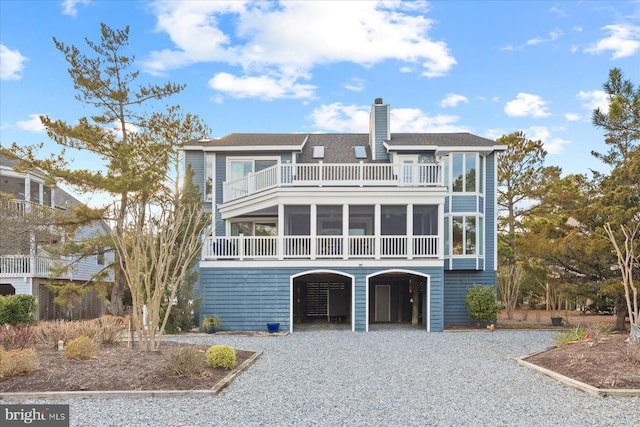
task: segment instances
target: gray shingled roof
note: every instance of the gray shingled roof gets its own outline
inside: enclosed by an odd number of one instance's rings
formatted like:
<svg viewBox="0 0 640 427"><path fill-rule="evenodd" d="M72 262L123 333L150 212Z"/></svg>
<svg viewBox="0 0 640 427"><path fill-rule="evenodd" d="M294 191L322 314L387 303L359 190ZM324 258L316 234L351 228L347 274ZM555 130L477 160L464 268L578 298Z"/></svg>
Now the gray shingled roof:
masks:
<svg viewBox="0 0 640 427"><path fill-rule="evenodd" d="M497 145L495 141L468 133L391 133L391 140L384 140L389 147L413 145L418 146L456 147L457 146L482 147L491 147Z"/></svg>
<svg viewBox="0 0 640 427"><path fill-rule="evenodd" d="M325 163L357 163L361 161L367 162L371 162L371 153L369 147L369 134L310 134L308 141L301 153L298 161L301 163L317 163L321 161ZM356 159L354 146L365 146L367 159ZM321 159L313 158L313 146L324 146L324 158Z"/></svg>
<svg viewBox="0 0 640 427"><path fill-rule="evenodd" d="M257 146L291 146L292 149L299 148L303 143L308 134L260 134L238 133L233 133L221 138L197 140L193 140L186 144L189 146L207 146L230 147Z"/></svg>

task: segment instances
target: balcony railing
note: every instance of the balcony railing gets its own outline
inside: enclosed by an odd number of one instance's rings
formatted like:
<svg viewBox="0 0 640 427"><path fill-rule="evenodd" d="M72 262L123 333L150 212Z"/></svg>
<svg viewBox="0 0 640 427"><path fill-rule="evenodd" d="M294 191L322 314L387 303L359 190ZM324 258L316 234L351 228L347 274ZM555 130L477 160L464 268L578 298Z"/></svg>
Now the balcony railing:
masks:
<svg viewBox="0 0 640 427"><path fill-rule="evenodd" d="M423 258L437 258L439 254L439 236L266 236L233 236L231 237L209 237L205 239L202 252L202 259L207 260L284 259L375 259L398 258L406 259Z"/></svg>
<svg viewBox="0 0 640 427"><path fill-rule="evenodd" d="M11 255L7 256L0 256L0 277L49 277L50 273L50 268L64 266L68 261L39 256L17 255ZM70 278L70 273L64 275L58 278Z"/></svg>
<svg viewBox="0 0 640 427"><path fill-rule="evenodd" d="M443 167L440 163L400 164L372 164L363 162L355 164L328 164L322 163L300 164L279 164L223 184L223 201L227 202L275 187L336 186L443 186Z"/></svg>

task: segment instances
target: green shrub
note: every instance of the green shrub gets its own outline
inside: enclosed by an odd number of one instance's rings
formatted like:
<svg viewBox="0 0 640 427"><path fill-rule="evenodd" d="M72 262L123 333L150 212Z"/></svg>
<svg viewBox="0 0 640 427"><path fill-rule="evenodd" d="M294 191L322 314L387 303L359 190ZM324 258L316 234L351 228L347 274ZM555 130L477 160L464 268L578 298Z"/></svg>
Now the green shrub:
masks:
<svg viewBox="0 0 640 427"><path fill-rule="evenodd" d="M4 378L19 375L27 374L35 370L39 366L36 352L32 349L19 349L8 351L0 350L0 378Z"/></svg>
<svg viewBox="0 0 640 427"><path fill-rule="evenodd" d="M583 327L579 326L568 331L560 332L556 333L552 338L555 346L560 347L567 344L581 340L585 338L587 334L586 330Z"/></svg>
<svg viewBox="0 0 640 427"><path fill-rule="evenodd" d="M233 369L236 365L236 356L234 348L227 345L215 345L208 348L206 352L207 362L208 366L215 368Z"/></svg>
<svg viewBox="0 0 640 427"><path fill-rule="evenodd" d="M0 324L8 324L15 325L27 323L33 323L35 320L35 314L37 307L36 297L32 295L25 295L21 294L19 295L0 296Z"/></svg>
<svg viewBox="0 0 640 427"><path fill-rule="evenodd" d="M171 349L168 354L166 360L167 368L174 374L180 377L197 378L202 376L206 373L207 360L203 351L191 346L181 346L176 348Z"/></svg>
<svg viewBox="0 0 640 427"><path fill-rule="evenodd" d="M84 336L73 339L64 345L64 353L66 358L72 360L87 360L91 359L95 356L95 352L97 345L91 338Z"/></svg>
<svg viewBox="0 0 640 427"><path fill-rule="evenodd" d="M469 314L469 318L475 319L478 324L482 322L495 322L502 307L497 301L494 286L475 285L468 289L465 300L465 306Z"/></svg>

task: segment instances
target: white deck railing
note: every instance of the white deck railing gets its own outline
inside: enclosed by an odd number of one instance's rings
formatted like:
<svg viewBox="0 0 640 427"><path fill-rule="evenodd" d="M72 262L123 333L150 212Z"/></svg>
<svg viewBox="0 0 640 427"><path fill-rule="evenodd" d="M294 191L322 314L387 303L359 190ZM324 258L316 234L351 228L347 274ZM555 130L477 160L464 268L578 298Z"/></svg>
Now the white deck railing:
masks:
<svg viewBox="0 0 640 427"><path fill-rule="evenodd" d="M45 257L24 255L10 255L6 256L0 256L0 277L49 277L50 273L50 268L63 266L67 261ZM61 278L69 278L71 274L64 274Z"/></svg>
<svg viewBox="0 0 640 427"><path fill-rule="evenodd" d="M402 164L373 164L369 163L343 164L308 163L306 164L280 164L223 184L223 202L227 202L268 189L277 187L314 186L430 186L441 186L443 182L443 167L440 163Z"/></svg>
<svg viewBox="0 0 640 427"><path fill-rule="evenodd" d="M233 236L231 237L209 237L205 239L202 251L202 259L207 260L225 259L230 260L261 259L343 259L366 258L370 259L397 258L409 259L418 258L433 258L439 256L439 236L302 236Z"/></svg>

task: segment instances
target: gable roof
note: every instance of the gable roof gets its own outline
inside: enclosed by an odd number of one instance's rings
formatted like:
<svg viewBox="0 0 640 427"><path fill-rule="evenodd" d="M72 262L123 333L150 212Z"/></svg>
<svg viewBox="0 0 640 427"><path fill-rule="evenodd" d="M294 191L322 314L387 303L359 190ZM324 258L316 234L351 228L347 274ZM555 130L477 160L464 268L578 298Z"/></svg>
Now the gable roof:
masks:
<svg viewBox="0 0 640 427"><path fill-rule="evenodd" d="M385 147L393 151L399 150L424 149L430 149L438 151L447 151L447 149L466 149L473 148L477 149L494 150L506 149L506 146L498 145L495 141L468 133L392 133L390 139L384 141Z"/></svg>
<svg viewBox="0 0 640 427"><path fill-rule="evenodd" d="M220 138L202 139L189 141L184 148L185 150L194 149L201 149L204 151L249 151L254 149L263 150L267 147L272 150L284 150L288 151L295 150L301 150L306 142L308 134L271 134L233 133Z"/></svg>
<svg viewBox="0 0 640 427"><path fill-rule="evenodd" d="M293 151L300 152L299 161L303 163L310 163L322 161L328 163L356 163L360 161L372 162L369 134L325 134L321 133L313 134L283 134L233 133L221 138L194 140L185 145L184 150L198 150L216 152L245 151L249 152L280 151ZM427 150L441 152L472 150L483 151L504 150L507 146L500 145L489 139L468 133L392 133L390 139L383 141L385 148L390 151L422 151ZM323 158L313 158L313 148L318 146L325 146ZM355 152L355 146L365 146L366 158L357 158Z"/></svg>

